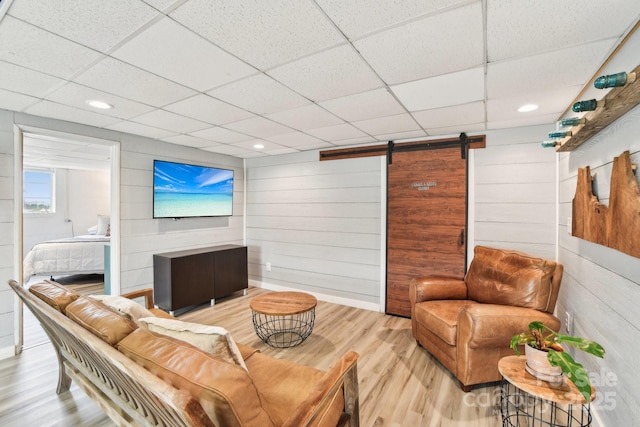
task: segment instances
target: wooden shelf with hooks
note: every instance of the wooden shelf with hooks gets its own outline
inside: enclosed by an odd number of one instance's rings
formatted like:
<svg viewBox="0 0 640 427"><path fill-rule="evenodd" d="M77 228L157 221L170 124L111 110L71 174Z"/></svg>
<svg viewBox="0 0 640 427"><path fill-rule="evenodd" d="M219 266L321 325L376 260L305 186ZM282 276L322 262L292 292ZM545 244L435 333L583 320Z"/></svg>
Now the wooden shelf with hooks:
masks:
<svg viewBox="0 0 640 427"><path fill-rule="evenodd" d="M556 151L561 152L566 152L574 150L590 138L602 130L614 121L629 111L640 103L640 64L630 73L636 73L636 80L621 87L615 87L602 98L605 102L604 106L588 113L584 115L587 123L570 128L573 135L558 141L562 144L556 147Z"/></svg>

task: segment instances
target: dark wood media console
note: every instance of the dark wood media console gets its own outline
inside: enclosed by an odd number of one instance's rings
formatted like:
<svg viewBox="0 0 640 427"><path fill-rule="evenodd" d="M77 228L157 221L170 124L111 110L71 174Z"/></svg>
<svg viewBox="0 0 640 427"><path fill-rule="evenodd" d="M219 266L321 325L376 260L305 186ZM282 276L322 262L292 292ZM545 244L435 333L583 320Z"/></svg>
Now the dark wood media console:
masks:
<svg viewBox="0 0 640 427"><path fill-rule="evenodd" d="M162 309L172 313L177 310L211 301L212 306L216 299L244 289L245 295L248 284L247 246L223 245L213 247L201 248L158 254L154 254L154 294L155 304Z"/></svg>

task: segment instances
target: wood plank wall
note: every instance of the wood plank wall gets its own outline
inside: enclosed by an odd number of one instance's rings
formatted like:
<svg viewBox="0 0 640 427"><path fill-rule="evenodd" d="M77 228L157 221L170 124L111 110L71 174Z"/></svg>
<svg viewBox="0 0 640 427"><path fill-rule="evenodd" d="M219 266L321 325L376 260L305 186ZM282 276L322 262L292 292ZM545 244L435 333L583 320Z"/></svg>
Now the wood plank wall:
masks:
<svg viewBox="0 0 640 427"><path fill-rule="evenodd" d="M367 304L378 304L380 291L381 205L382 160L376 157L319 162L317 151L247 160L247 242L249 249L249 279L268 285L294 288L357 301ZM266 265L271 262L271 271L267 271Z"/></svg>
<svg viewBox="0 0 640 427"><path fill-rule="evenodd" d="M475 244L512 249L555 260L556 229L555 224L556 185L556 152L551 149L543 149L540 144L549 131L549 125L518 128L487 132L487 145L485 149L473 150L474 158L474 184L473 191L475 215L474 232ZM469 260L474 255L470 251Z"/></svg>
<svg viewBox="0 0 640 427"><path fill-rule="evenodd" d="M604 359L600 360L580 353L575 354L576 358L590 373L599 393L593 408L596 415L596 425L609 426L636 425L640 415L640 375L635 357L640 351L640 312L637 305L640 300L640 260L613 249L571 236L566 230L571 228L572 200L575 194L578 168L589 166L594 177L594 192L603 204L608 204L613 158L629 149L633 163L640 164L640 105L606 128L573 152L559 154L559 261L564 264L565 269L557 307L559 317L563 320L566 310L573 315L573 334L593 339L602 344L607 352Z"/></svg>

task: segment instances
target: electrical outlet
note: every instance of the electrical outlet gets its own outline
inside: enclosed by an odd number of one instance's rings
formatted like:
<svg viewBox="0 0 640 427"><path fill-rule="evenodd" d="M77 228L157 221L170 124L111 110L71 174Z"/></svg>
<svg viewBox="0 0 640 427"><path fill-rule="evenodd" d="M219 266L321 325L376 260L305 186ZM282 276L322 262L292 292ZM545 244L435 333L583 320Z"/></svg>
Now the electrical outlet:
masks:
<svg viewBox="0 0 640 427"><path fill-rule="evenodd" d="M572 334L573 324L572 326L573 317L571 313L567 311L565 314L564 322L565 328L567 334Z"/></svg>
<svg viewBox="0 0 640 427"><path fill-rule="evenodd" d="M271 271L271 262L266 262L265 268L266 266L266 271Z"/></svg>

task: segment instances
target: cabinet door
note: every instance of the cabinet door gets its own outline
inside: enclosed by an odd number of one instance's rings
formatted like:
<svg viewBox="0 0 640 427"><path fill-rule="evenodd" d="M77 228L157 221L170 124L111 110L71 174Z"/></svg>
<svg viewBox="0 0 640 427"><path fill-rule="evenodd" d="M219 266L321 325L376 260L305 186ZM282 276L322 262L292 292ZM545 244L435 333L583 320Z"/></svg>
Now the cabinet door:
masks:
<svg viewBox="0 0 640 427"><path fill-rule="evenodd" d="M204 253L175 258L172 261L171 277L172 275L172 308L173 310L203 303L208 301L213 298L213 253Z"/></svg>
<svg viewBox="0 0 640 427"><path fill-rule="evenodd" d="M241 247L238 248L215 252L215 275L214 279L215 287L214 297L218 298L248 287L247 247Z"/></svg>

